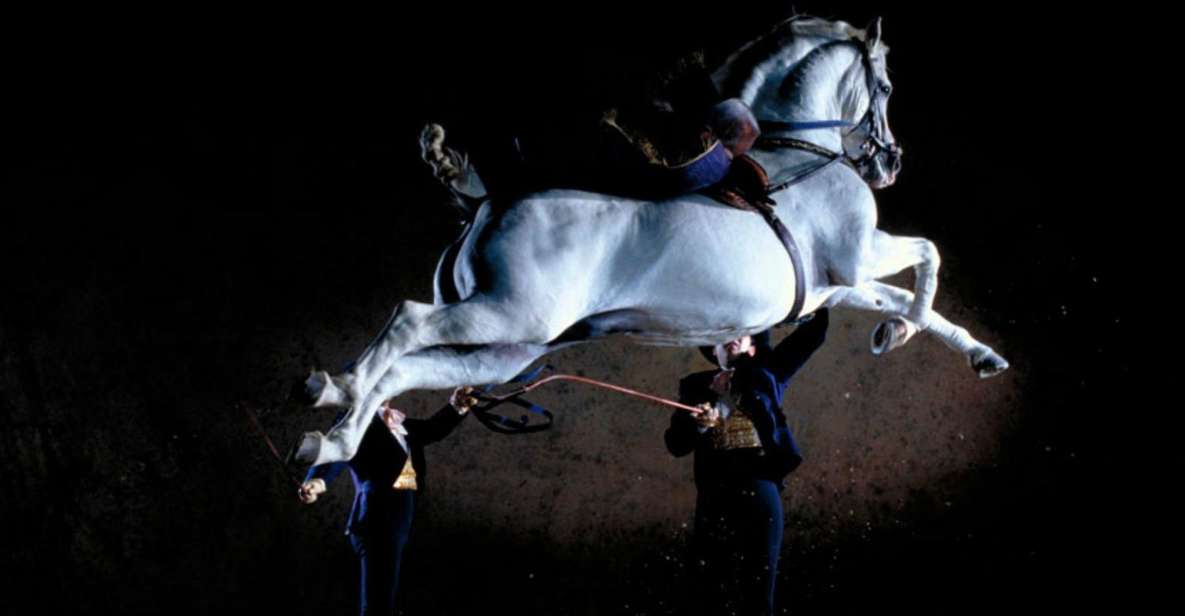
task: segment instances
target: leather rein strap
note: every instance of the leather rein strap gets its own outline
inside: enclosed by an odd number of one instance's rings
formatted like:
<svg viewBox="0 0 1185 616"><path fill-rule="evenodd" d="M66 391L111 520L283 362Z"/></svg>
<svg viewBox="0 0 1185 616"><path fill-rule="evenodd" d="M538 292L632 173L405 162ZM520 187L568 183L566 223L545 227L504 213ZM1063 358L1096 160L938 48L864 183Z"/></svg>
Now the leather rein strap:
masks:
<svg viewBox="0 0 1185 616"><path fill-rule="evenodd" d="M701 409L664 398L635 390L585 377L565 374L556 374L542 378L504 394L496 395L488 393L477 394L475 397L484 402L499 404L523 395L547 383L557 381L572 381L598 387L657 404L662 405L689 412L697 415L701 413Z"/></svg>

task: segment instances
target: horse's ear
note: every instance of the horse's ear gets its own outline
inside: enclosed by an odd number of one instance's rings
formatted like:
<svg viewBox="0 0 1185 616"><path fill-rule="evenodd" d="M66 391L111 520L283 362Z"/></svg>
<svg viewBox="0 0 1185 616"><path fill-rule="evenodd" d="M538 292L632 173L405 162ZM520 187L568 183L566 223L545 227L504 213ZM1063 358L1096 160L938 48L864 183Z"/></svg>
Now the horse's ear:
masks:
<svg viewBox="0 0 1185 616"><path fill-rule="evenodd" d="M881 17L876 17L871 23L866 30L866 35L865 39L867 48L870 52L874 50L880 42L881 38Z"/></svg>

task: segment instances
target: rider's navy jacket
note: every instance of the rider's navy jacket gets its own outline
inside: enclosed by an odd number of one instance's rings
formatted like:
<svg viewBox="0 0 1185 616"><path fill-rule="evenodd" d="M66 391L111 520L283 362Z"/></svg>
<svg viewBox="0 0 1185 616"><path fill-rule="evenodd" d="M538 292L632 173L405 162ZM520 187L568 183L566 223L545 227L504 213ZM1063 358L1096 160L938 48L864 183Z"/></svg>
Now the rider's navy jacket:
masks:
<svg viewBox="0 0 1185 616"><path fill-rule="evenodd" d="M733 479L765 479L779 483L802 462L802 455L788 427L781 407L786 390L792 378L824 341L829 319L827 309L819 309L811 320L801 325L774 348L760 348L754 357L743 356L736 359L731 388L754 424L762 445L760 449L718 450L712 447L710 434L701 433L693 415L682 411L673 414L664 438L668 449L674 456L683 456L696 451L694 469L697 485ZM710 387L717 370L692 373L680 381L680 401L692 405L704 402L715 403L719 397Z"/></svg>
<svg viewBox="0 0 1185 616"><path fill-rule="evenodd" d="M365 528L367 520L375 516L393 518L393 507L400 506L392 487L409 456L377 413L365 433L354 457L348 461L320 465L309 468L305 481L320 477L328 484L348 467L355 483L355 496L347 527L347 532L359 532ZM443 439L466 417L447 404L428 419L406 418L403 424L409 434L403 436L407 442L416 476L417 491L422 493L426 487L426 468L423 446Z"/></svg>

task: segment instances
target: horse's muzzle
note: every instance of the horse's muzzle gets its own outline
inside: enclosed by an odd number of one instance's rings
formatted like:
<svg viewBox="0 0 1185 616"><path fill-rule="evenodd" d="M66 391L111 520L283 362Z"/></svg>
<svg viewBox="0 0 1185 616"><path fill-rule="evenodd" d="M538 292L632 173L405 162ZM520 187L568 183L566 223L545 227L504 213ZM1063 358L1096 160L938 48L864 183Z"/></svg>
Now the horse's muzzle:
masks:
<svg viewBox="0 0 1185 616"><path fill-rule="evenodd" d="M902 149L895 144L893 144L885 151L885 156L886 166L891 176L895 177L900 172L902 164Z"/></svg>
<svg viewBox="0 0 1185 616"><path fill-rule="evenodd" d="M874 189L880 189L893 185L902 166L902 150L895 144L889 144L878 149L876 153L865 159L860 166L861 174L866 182Z"/></svg>

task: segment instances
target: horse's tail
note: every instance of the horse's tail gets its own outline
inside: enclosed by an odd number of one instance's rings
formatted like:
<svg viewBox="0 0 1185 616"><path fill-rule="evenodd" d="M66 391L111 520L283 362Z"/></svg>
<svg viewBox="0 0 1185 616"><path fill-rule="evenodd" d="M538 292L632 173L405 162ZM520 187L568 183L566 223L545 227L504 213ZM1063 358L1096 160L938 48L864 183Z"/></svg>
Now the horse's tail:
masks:
<svg viewBox="0 0 1185 616"><path fill-rule="evenodd" d="M484 184L471 164L466 154L444 144L445 130L440 124L429 123L421 130L420 141L422 159L432 170L434 176L449 192L448 203L459 211L466 220L472 219L477 209L487 196Z"/></svg>

